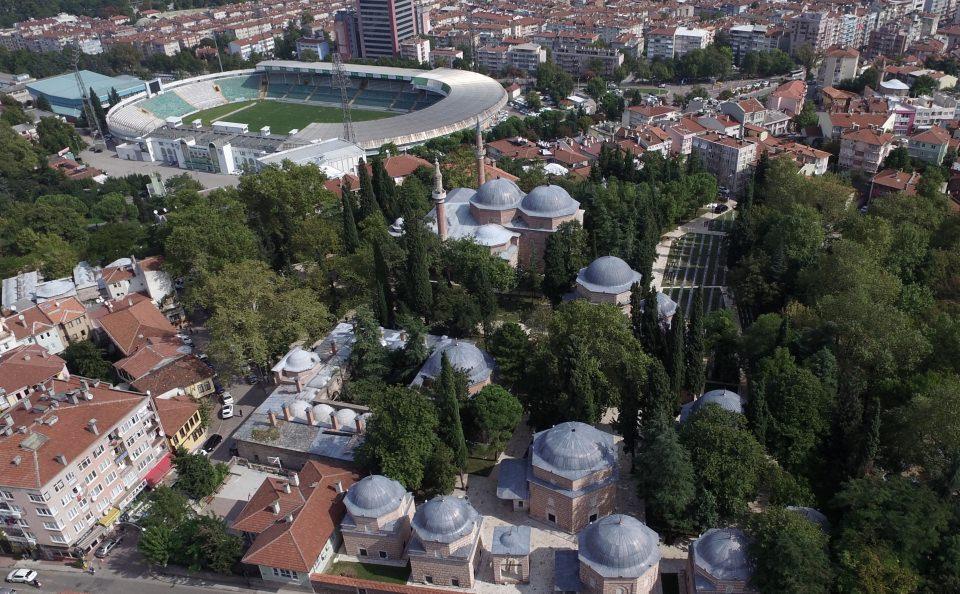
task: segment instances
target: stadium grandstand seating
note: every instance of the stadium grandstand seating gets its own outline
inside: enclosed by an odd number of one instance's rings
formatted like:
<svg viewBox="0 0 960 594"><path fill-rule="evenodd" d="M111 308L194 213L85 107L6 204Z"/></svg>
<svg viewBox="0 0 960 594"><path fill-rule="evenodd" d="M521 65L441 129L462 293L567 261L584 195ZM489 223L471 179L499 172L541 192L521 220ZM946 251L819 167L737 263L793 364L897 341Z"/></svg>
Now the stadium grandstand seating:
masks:
<svg viewBox="0 0 960 594"><path fill-rule="evenodd" d="M197 110L193 106L174 92L166 92L144 100L140 106L159 118L164 119L174 116L181 116Z"/></svg>
<svg viewBox="0 0 960 594"><path fill-rule="evenodd" d="M267 98L284 98L289 92L295 88L295 85L290 84L270 82L267 88Z"/></svg>
<svg viewBox="0 0 960 594"><path fill-rule="evenodd" d="M250 100L259 98L261 79L260 75L249 75L220 79L216 81L221 93L229 102Z"/></svg>
<svg viewBox="0 0 960 594"><path fill-rule="evenodd" d="M175 93L191 105L197 110L201 110L225 104L229 102L220 92L213 81L204 81L193 84L184 86L176 89Z"/></svg>

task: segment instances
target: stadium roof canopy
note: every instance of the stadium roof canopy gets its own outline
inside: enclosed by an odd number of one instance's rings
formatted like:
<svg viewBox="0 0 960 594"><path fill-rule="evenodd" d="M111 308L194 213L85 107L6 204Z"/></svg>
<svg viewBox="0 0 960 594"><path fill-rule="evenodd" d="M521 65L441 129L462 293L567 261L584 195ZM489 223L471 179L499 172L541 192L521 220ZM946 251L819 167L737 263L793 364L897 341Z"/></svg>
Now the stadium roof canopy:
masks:
<svg viewBox="0 0 960 594"><path fill-rule="evenodd" d="M82 98L82 93L74 73L72 72L35 81L26 85L28 92L34 97L44 96L50 101L54 112L71 117L79 117ZM112 88L116 89L119 95L123 97L143 91L145 82L133 76L123 75L113 77L87 70L81 70L80 75L86 90L93 89L101 101L107 101Z"/></svg>
<svg viewBox="0 0 960 594"><path fill-rule="evenodd" d="M356 143L364 149L373 150L388 142L403 146L414 144L461 130L474 125L478 116L483 122L494 115L507 103L506 91L496 80L475 72L446 68L426 70L350 64L343 67L351 77L409 80L415 87L445 95L444 99L426 108L384 119L353 123ZM264 72L292 72L330 74L333 67L332 63L271 60L258 63L257 70ZM343 130L342 123L313 123L293 136L291 140L309 141L340 136Z"/></svg>

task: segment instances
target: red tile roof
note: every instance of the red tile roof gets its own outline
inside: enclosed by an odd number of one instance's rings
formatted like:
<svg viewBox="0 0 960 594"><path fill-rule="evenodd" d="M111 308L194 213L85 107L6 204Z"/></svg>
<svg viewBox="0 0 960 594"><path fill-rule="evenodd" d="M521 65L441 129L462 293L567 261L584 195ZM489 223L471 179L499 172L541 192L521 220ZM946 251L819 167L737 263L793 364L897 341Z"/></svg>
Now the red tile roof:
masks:
<svg viewBox="0 0 960 594"><path fill-rule="evenodd" d="M5 319L5 325L14 335L18 341L23 341L40 333L54 329L55 326L38 307L34 306L27 309L23 310L18 314L13 314Z"/></svg>
<svg viewBox="0 0 960 594"><path fill-rule="evenodd" d="M259 533L243 559L245 563L309 572L314 566L325 544L344 516L343 494L337 492L335 485L339 482L344 491L360 478L355 471L332 465L308 461L299 473L300 484L299 489L304 503L286 514L275 516L275 520ZM262 512L275 500L281 499L275 492L277 479L266 479L270 485L262 486L238 516L246 526L253 528L267 523ZM297 499L284 497L280 508L291 502L295 505Z"/></svg>
<svg viewBox="0 0 960 594"><path fill-rule="evenodd" d="M170 437L176 434L199 409L199 405L189 397L185 396L176 396L171 398L163 399L154 398L154 404L166 436Z"/></svg>
<svg viewBox="0 0 960 594"><path fill-rule="evenodd" d="M170 338L176 335L176 330L149 298L138 293L134 293L123 298L108 302L107 309L112 311L98 320L100 325L121 353L128 356L145 343L149 337Z"/></svg>
<svg viewBox="0 0 960 594"><path fill-rule="evenodd" d="M10 436L0 435L0 462L4 469L0 476L0 486L36 489L43 487L64 469L64 465L57 461L57 456L64 455L69 464L137 409L148 402L146 395L117 389L104 382L100 383L73 376L67 381L55 379L44 385L52 386L56 395L62 395L74 390L81 390L83 381L88 382L88 391L94 396L89 401L80 396L77 405L66 399L53 408L50 401L43 401L38 393L30 394L32 408L28 412L22 404L15 406L9 416L13 421L14 433ZM88 429L88 421L96 419L100 435L96 435ZM26 433L20 433L18 427L25 427ZM39 406L46 407L45 411L39 411ZM56 417L56 422L49 424Z"/></svg>
<svg viewBox="0 0 960 594"><path fill-rule="evenodd" d="M152 370L174 359L184 356L183 345L179 340L159 339L151 337L139 348L133 354L118 361L113 364L115 368L125 373L129 378L137 379L145 375Z"/></svg>
<svg viewBox="0 0 960 594"><path fill-rule="evenodd" d="M883 145L892 143L895 138L893 134L880 132L870 129L861 129L844 132L841 137L842 141L858 142L873 145Z"/></svg>
<svg viewBox="0 0 960 594"><path fill-rule="evenodd" d="M940 145L945 145L949 143L951 139L950 133L945 129L939 126L935 126L927 130L917 134L910 138L911 141Z"/></svg>
<svg viewBox="0 0 960 594"><path fill-rule="evenodd" d="M65 370L65 361L56 355L49 354L44 347L34 344L30 344L14 348L0 355L0 389L5 390L7 394L13 394L25 388L34 386L48 381Z"/></svg>
<svg viewBox="0 0 960 594"><path fill-rule="evenodd" d="M72 296L63 299L47 301L41 303L37 306L53 324L64 324L73 321L86 315L86 310L79 300Z"/></svg>
<svg viewBox="0 0 960 594"><path fill-rule="evenodd" d="M151 393L158 396L176 389L183 389L214 377L214 371L193 355L189 355L180 358L148 373L132 382L131 386L139 391Z"/></svg>

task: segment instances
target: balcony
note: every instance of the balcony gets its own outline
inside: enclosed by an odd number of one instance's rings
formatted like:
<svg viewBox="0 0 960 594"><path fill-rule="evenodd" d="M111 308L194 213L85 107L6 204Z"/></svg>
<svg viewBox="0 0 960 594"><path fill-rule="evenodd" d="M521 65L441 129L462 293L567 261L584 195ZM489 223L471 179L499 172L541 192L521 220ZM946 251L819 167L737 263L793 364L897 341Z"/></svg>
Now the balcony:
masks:
<svg viewBox="0 0 960 594"><path fill-rule="evenodd" d="M18 510L11 508L0 508L0 517L7 518L15 518L17 519L22 518L23 514L22 510Z"/></svg>

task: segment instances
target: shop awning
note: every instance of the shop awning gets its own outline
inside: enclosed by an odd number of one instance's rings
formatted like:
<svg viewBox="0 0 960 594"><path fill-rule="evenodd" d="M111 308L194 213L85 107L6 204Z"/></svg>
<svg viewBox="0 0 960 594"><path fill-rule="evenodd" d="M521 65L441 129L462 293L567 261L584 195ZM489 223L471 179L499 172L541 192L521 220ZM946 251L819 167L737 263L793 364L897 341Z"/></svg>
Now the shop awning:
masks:
<svg viewBox="0 0 960 594"><path fill-rule="evenodd" d="M120 509L116 507L112 507L107 511L105 515L98 520L99 524L105 527L111 526L117 519L121 513Z"/></svg>
<svg viewBox="0 0 960 594"><path fill-rule="evenodd" d="M168 453L162 458L161 458L158 464L146 474L145 479L148 485L152 487L157 485L170 471L172 468L172 453Z"/></svg>

